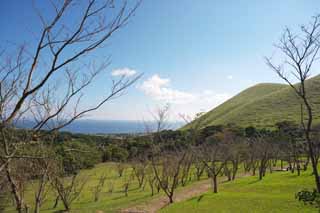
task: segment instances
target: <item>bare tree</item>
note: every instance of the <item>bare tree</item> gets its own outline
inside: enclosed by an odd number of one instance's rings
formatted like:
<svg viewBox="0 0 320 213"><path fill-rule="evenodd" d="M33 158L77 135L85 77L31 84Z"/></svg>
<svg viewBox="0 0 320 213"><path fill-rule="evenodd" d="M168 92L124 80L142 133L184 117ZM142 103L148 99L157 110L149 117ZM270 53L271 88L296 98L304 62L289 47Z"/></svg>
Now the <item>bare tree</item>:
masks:
<svg viewBox="0 0 320 213"><path fill-rule="evenodd" d="M182 186L186 186L187 183L190 179L190 172L192 165L194 161L194 156L191 152L187 151L185 151L186 153L185 159L183 160L182 165L180 178L180 182Z"/></svg>
<svg viewBox="0 0 320 213"><path fill-rule="evenodd" d="M245 141L242 135L239 133L234 129L230 127L228 128L224 128L222 132L216 134L215 138L222 143L224 147L228 147L224 149L223 148L224 153L224 157L228 160L227 161L224 166L223 171L228 178L229 181L234 180L238 171L239 165L242 160L242 156L244 152L247 148L245 143L243 142Z"/></svg>
<svg viewBox="0 0 320 213"><path fill-rule="evenodd" d="M173 198L174 194L175 191L178 186L179 182L179 176L181 172L182 165L184 161L186 156L186 152L174 152L170 153L163 153L160 155L156 156L156 154L153 154L152 159L152 167L154 171L155 176L158 182L160 187L168 197L170 203L174 202Z"/></svg>
<svg viewBox="0 0 320 213"><path fill-rule="evenodd" d="M266 58L266 61L270 68L276 72L280 78L284 80L292 89L301 101L307 113L306 118L301 119L301 123L308 146L308 150L312 165L317 191L320 192L320 183L319 174L315 157L314 144L311 138L311 133L313 121L313 111L311 102L309 98L306 86L306 80L310 77L313 66L319 58L318 55L320 47L319 45L320 29L320 16L315 16L310 24L301 27L301 35L295 35L288 27L284 32L279 45L276 46L284 56L284 62L279 65L275 65L270 58ZM295 85L293 80L289 79L292 75L300 84Z"/></svg>
<svg viewBox="0 0 320 213"><path fill-rule="evenodd" d="M54 175L57 171L58 168L56 164L56 161L49 158L45 158L41 159L37 159L33 160L33 164L32 169L34 175L36 175L36 179L32 181L33 188L35 189L35 202L34 211L35 213L39 213L41 207L47 196L50 189L50 178L54 176Z"/></svg>
<svg viewBox="0 0 320 213"><path fill-rule="evenodd" d="M115 183L114 179L109 179L109 181L107 183L108 189L108 193L112 194L114 190L114 187Z"/></svg>
<svg viewBox="0 0 320 213"><path fill-rule="evenodd" d="M195 157L194 162L193 164L195 168L195 173L194 171L196 178L196 180L199 181L205 170L206 166L203 162L201 158L200 160L198 157ZM196 156L200 153L195 152L197 153L195 154Z"/></svg>
<svg viewBox="0 0 320 213"><path fill-rule="evenodd" d="M12 161L12 166L8 167L9 166L6 166L5 173L6 176L11 190L12 195L13 195L16 207L17 212L22 212L24 208L25 209L29 209L28 205L25 201L25 193L27 181L31 179L31 168L27 165L25 163L22 159L15 159L13 160Z"/></svg>
<svg viewBox="0 0 320 213"><path fill-rule="evenodd" d="M226 153L224 149L226 148L226 147L216 142L215 142L207 144L201 146L201 154L197 157L200 157L207 168L208 174L212 181L212 188L214 193L218 193L218 180L217 180L219 173L220 175L223 168L224 168L227 161L225 154Z"/></svg>
<svg viewBox="0 0 320 213"><path fill-rule="evenodd" d="M266 170L268 166L268 163L270 163L271 156L272 146L270 142L267 138L263 136L260 136L256 138L255 145L255 149L258 154L259 164L258 163L259 173L259 180L262 180L266 173Z"/></svg>
<svg viewBox="0 0 320 213"><path fill-rule="evenodd" d="M123 192L124 192L126 197L128 196L129 188L131 184L134 179L134 173L132 172L129 173L131 174L125 174L123 178Z"/></svg>
<svg viewBox="0 0 320 213"><path fill-rule="evenodd" d="M118 174L119 177L122 177L127 167L127 165L125 163L121 162L120 162L116 164L116 170Z"/></svg>
<svg viewBox="0 0 320 213"><path fill-rule="evenodd" d="M98 202L100 198L101 193L105 184L105 182L107 179L107 175L104 173L100 175L97 185L93 188L93 192L94 202Z"/></svg>
<svg viewBox="0 0 320 213"><path fill-rule="evenodd" d="M70 211L72 203L79 197L83 190L86 183L87 183L88 179L87 177L82 177L78 174L76 174L69 178L61 177L57 175L56 177L52 178L52 186L56 191L58 193L59 197L63 204L66 211Z"/></svg>
<svg viewBox="0 0 320 213"><path fill-rule="evenodd" d="M167 103L164 107L157 109L156 113L152 113L155 123L156 121L156 127L155 132L151 132L149 127L147 125L146 128L149 136L152 143L151 158L151 163L153 171L157 181L157 187L159 192L160 188L166 194L168 198L170 203L173 203L173 199L174 193L179 184L179 180L183 162L184 162L187 153L185 150L181 151L176 149L171 151L162 150L162 145L165 144L165 139L163 136L163 132L167 127L167 122L169 118L169 111L170 107Z"/></svg>
<svg viewBox="0 0 320 213"><path fill-rule="evenodd" d="M143 158L140 158L136 160L136 162L131 163L133 171L134 174L138 181L139 187L140 188L142 187L145 181L146 174L148 165L148 160Z"/></svg>
<svg viewBox="0 0 320 213"><path fill-rule="evenodd" d="M149 186L151 190L151 195L152 197L155 193L155 191L156 183L157 179L155 175L152 167L150 166L148 167L147 168L147 173L146 178Z"/></svg>

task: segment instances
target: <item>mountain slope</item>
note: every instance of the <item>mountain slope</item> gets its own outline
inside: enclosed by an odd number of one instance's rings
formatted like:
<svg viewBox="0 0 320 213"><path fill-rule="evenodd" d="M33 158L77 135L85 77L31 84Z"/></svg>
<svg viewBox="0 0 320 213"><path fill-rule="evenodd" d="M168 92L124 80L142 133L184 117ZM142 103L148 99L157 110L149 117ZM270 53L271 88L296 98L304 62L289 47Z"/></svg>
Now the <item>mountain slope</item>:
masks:
<svg viewBox="0 0 320 213"><path fill-rule="evenodd" d="M288 85L280 84L271 84L259 84L245 90L219 106L203 115L202 120L202 125L205 126L222 124L223 125L233 123L243 127L252 126L259 128L273 128L275 123L286 120L294 121L294 122L299 123L300 119L301 104L295 93L293 91ZM306 81L306 86L309 98L313 106L315 123L320 123L320 76L317 76Z"/></svg>

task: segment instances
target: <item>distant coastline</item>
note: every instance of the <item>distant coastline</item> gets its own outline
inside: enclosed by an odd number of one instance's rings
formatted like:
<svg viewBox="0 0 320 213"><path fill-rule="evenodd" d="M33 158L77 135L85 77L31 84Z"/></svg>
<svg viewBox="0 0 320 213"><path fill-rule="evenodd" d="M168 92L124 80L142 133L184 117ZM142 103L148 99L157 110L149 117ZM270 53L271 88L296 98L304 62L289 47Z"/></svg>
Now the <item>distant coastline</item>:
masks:
<svg viewBox="0 0 320 213"><path fill-rule="evenodd" d="M150 121L146 122L141 121L123 120L102 120L84 119L73 121L75 122L60 130L74 133L91 134L137 134L146 132L146 125L153 130L156 128L155 122ZM18 128L31 128L34 123L28 120L25 120L17 125ZM182 126L184 124L181 122L168 122L167 129L176 129Z"/></svg>

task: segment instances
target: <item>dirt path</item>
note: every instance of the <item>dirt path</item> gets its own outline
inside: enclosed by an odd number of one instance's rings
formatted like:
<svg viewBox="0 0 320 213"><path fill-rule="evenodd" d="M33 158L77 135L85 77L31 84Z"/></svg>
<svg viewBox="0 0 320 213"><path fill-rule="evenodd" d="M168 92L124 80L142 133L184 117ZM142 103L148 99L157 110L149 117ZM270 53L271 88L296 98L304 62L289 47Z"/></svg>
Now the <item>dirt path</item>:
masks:
<svg viewBox="0 0 320 213"><path fill-rule="evenodd" d="M210 179L206 180L200 181L194 184L178 190L176 192L174 196L174 200L175 202L179 202L187 200L191 198L202 194L208 191L211 187ZM168 199L166 196L163 196L153 199L146 203L131 207L120 211L122 213L154 213L168 205ZM242 174L237 177L237 178L246 177L244 176L249 176L249 174ZM220 179L219 183L222 183L226 181L225 177L224 179Z"/></svg>

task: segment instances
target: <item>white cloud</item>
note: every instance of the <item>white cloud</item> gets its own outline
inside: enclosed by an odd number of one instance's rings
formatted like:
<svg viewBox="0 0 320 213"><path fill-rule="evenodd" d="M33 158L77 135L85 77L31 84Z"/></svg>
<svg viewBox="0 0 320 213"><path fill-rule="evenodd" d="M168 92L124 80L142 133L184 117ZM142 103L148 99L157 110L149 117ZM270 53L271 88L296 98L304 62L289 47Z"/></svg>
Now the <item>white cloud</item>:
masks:
<svg viewBox="0 0 320 213"><path fill-rule="evenodd" d="M112 71L111 75L114 76L125 76L127 77L135 75L137 72L135 70L128 68L122 68L120 69L116 69Z"/></svg>
<svg viewBox="0 0 320 213"><path fill-rule="evenodd" d="M158 101L163 101L175 104L182 104L189 103L194 100L195 100L195 96L193 94L173 89L169 87L170 81L170 79L166 78L161 78L159 75L155 74L150 78L143 82L140 88L145 94Z"/></svg>
<svg viewBox="0 0 320 213"><path fill-rule="evenodd" d="M232 75L228 75L227 78L227 79L232 80L233 78L233 76Z"/></svg>
<svg viewBox="0 0 320 213"><path fill-rule="evenodd" d="M231 97L231 95L227 93L216 93L211 90L205 90L199 93L195 93L183 91L171 88L170 83L170 79L166 78L162 78L156 74L151 77L143 82L139 87L146 95L157 101L170 103L173 106L175 113L181 113L193 116L197 113L201 111L208 111L222 103Z"/></svg>

